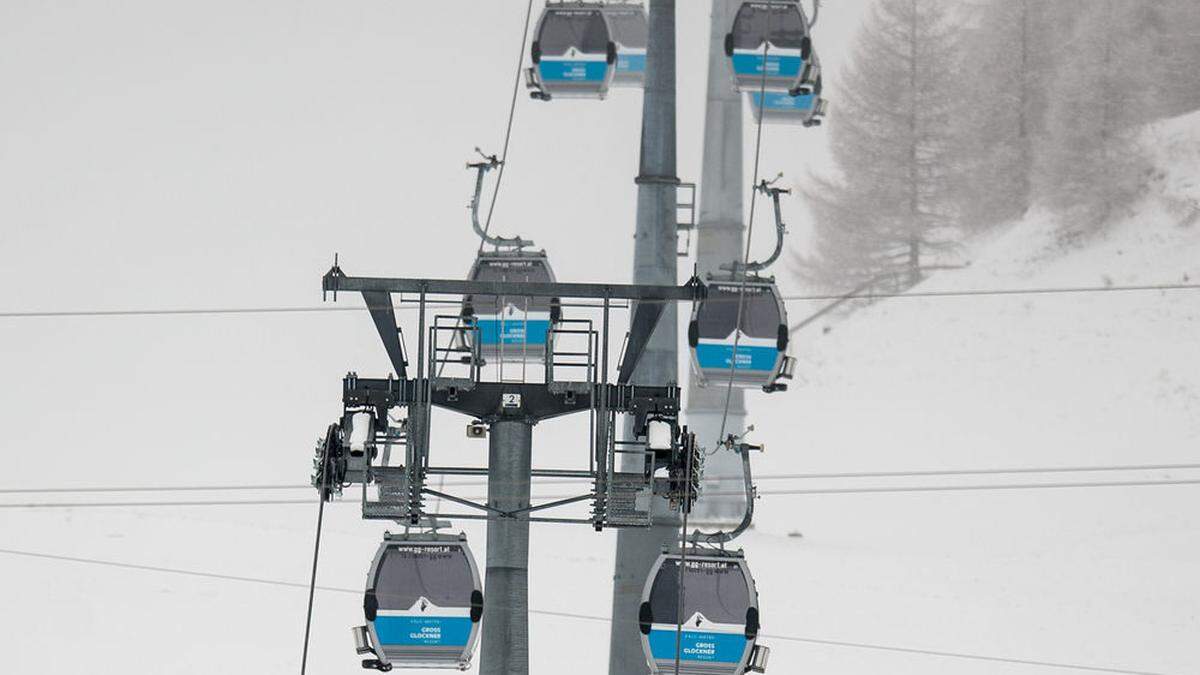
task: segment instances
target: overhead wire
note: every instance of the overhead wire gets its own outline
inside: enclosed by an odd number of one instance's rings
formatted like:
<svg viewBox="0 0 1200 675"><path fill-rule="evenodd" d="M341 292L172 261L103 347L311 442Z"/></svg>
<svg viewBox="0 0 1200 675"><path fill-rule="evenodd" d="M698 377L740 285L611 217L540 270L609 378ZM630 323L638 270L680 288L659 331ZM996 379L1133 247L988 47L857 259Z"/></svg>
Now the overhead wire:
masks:
<svg viewBox="0 0 1200 675"><path fill-rule="evenodd" d="M863 479L878 478L941 477L983 475L1011 475L1167 471L1189 471L1200 470L1200 463L1162 463L1156 464L1092 465L1032 467L967 468L953 469L873 471L807 473L764 473L754 475L757 480L769 481ZM0 494L93 494L116 493L274 491L314 489L310 483L297 484L251 484L161 485L113 486L107 485L0 488ZM590 483L591 479L568 477L538 477L538 481L547 486ZM489 484L482 480L446 482L446 487L482 487ZM309 500L257 500L256 503L269 504L309 503ZM192 502L168 501L161 503L173 505L185 505ZM226 502L206 500L199 503L219 505ZM157 502L135 502L141 504L157 504ZM98 502L102 504L114 504L118 502Z"/></svg>
<svg viewBox="0 0 1200 675"><path fill-rule="evenodd" d="M1041 489L1080 489L1155 486L1176 486L1200 484L1200 479L1166 479L1164 480L1143 480L1092 482L964 485L916 486L838 488L814 488L783 490L765 490L758 493L769 496L782 496L803 495L907 493L1018 490Z"/></svg>
<svg viewBox="0 0 1200 675"><path fill-rule="evenodd" d="M735 278L741 275L737 299L737 306L729 368L718 436L715 441L714 452L723 444L733 446L733 436L726 437L727 426L738 359L738 349L743 331L742 323L745 307L745 299L750 270L749 263L755 220L758 191L768 192L766 180L759 186L761 153L765 104L757 107L756 134L751 189L751 199L746 236L743 245L743 253L740 270L736 258L730 275ZM696 531L695 535L698 540L702 536L709 541L730 541L751 525L754 507L754 487L751 482L748 462L745 466L746 476L744 493L745 505L741 522L731 530L719 530L715 533ZM773 8L768 6L766 28L767 39L763 40L759 97L760 104L765 102L770 40L775 13ZM773 262L781 249L783 241L782 222L777 222L778 227L776 249L767 263ZM779 218L778 193L771 193L775 203L777 220ZM756 273L763 268L764 264L756 264ZM682 586L683 571L681 566L680 581ZM676 675L679 670L677 653ZM745 447L740 452L749 452Z"/></svg>
<svg viewBox="0 0 1200 675"><path fill-rule="evenodd" d="M0 509L8 509L67 508L115 508L122 507L126 508L143 507L200 507L223 506L257 506L280 505L311 505L311 499L249 500L177 500L143 501L57 502L10 503L0 504Z"/></svg>
<svg viewBox="0 0 1200 675"><path fill-rule="evenodd" d="M758 497L815 495L912 493L991 491L1052 489L1081 489L1199 485L1200 479L1167 479L1156 480L1084 481L1048 483L1011 483L921 486L882 486L781 489L759 490L755 493ZM67 509L163 507L206 507L291 505L311 504L311 499L247 500L191 500L68 502L32 502L0 503L0 509ZM703 496L719 496L744 495L744 490L705 492ZM573 494L534 494L536 499L560 499L578 496ZM468 498L484 500L483 494Z"/></svg>
<svg viewBox="0 0 1200 675"><path fill-rule="evenodd" d="M327 441L324 446L321 458L321 480L318 490L318 500L319 504L310 582L307 607L300 674L305 675L306 671L316 585L323 520L323 516L330 473L329 458L330 443Z"/></svg>
<svg viewBox="0 0 1200 675"><path fill-rule="evenodd" d="M1024 659L998 656L867 643L764 633L761 637L776 640L897 653L1013 664L1090 672L1113 673L1124 675L1165 675L1157 672L1042 660ZM0 554L34 559L92 565L143 572L149 572L223 581L229 581L289 588L309 588L311 584L261 577L255 577L115 561L86 557L62 555L0 547ZM610 617L530 608L529 614L607 623L612 622ZM312 585L316 590L357 595L362 594L362 589Z"/></svg>
<svg viewBox="0 0 1200 675"><path fill-rule="evenodd" d="M309 306L274 306L211 308L186 307L174 308L54 310L17 310L0 312L0 319L125 317L182 316L211 316L253 314L306 314L328 312L356 312L369 311L372 307L362 306L313 305ZM954 290L937 291L871 292L849 298L855 300L988 297L1002 296L1096 294L1139 292L1200 290L1200 284L1179 283L1175 284L1162 284L1012 288ZM844 293L785 294L779 298L785 302L826 301L847 299ZM407 303L391 306L396 310L417 310L417 305ZM638 303L673 303L677 300L641 299ZM563 306L599 308L601 306L585 303L563 304ZM426 304L460 305L457 301L439 302L427 299ZM735 302L733 298L725 299L713 298L706 302ZM614 304L611 308L623 308Z"/></svg>
<svg viewBox="0 0 1200 675"><path fill-rule="evenodd" d="M761 480L824 479L844 479L898 477L919 477L1009 474L1114 472L1189 470L1200 470L1200 463L1180 463L1176 464L1109 465L1042 467L1019 467L972 469L943 469L925 470L804 473L760 474L755 476Z"/></svg>
<svg viewBox="0 0 1200 675"><path fill-rule="evenodd" d="M0 312L0 318L12 319L23 318L49 318L167 316L193 315L201 316L249 314L274 314L367 311L367 307L348 306L318 305L311 306L244 307L240 308L178 308L122 309L102 310L98 309L76 310L45 310L11 311Z"/></svg>
<svg viewBox="0 0 1200 675"><path fill-rule="evenodd" d="M730 355L730 374L725 389L725 406L721 413L721 429L715 440L718 445L725 442L725 426L730 416L730 404L733 394L733 377L738 367L738 343L742 337L742 313L745 307L746 277L749 273L750 261L750 244L754 237L754 217L758 194L758 162L762 145L762 105L758 109L758 128L756 134L754 154L754 178L750 195L750 217L745 240L742 267L742 284L738 290L738 311L733 323L733 349ZM683 509L683 521L679 529L679 588L676 609L676 652L674 656L674 675L679 675L679 669L683 659L684 586L688 561L688 516L691 510L689 497L684 497ZM758 100L763 101L767 90L767 56L771 41L762 40L762 81ZM685 490L691 490L692 468L691 463L692 453L689 447L687 461ZM770 35L770 23L775 12L767 11L767 35ZM751 505L749 500L746 504L746 515L750 513ZM737 264L734 264L733 275L738 273Z"/></svg>
<svg viewBox="0 0 1200 675"><path fill-rule="evenodd" d="M763 127L763 110L764 106L760 105L757 112L756 131L751 198L746 236L743 246L743 258L740 270L742 276L739 291L733 343L720 428L716 444L724 443L736 369L737 353L741 335L741 323L744 309L750 251L755 222L758 183L760 172L761 146ZM770 40L764 40L760 84L760 101L765 101L765 93L769 48ZM768 12L767 34L771 35L771 22L774 17L774 12ZM736 275L739 270L735 268L732 272Z"/></svg>
<svg viewBox="0 0 1200 675"><path fill-rule="evenodd" d="M0 494L63 493L126 493L149 492L233 491L278 490L309 489L314 487L310 484L265 484L233 485L225 484L215 485L204 485L144 486L89 486L65 487L9 488L0 488Z"/></svg>
<svg viewBox="0 0 1200 675"><path fill-rule="evenodd" d="M521 73L528 36L532 10L533 0L528 0L524 21L521 44L518 55L516 72L514 78L510 106L503 145L496 180L486 216L484 229L478 246L477 253L482 252L491 223L494 210L506 168L521 77Z"/></svg>
<svg viewBox="0 0 1200 675"><path fill-rule="evenodd" d="M883 645L867 643L777 635L763 634L765 638L778 640L880 651L981 661L1043 667L1090 672L1111 673L1126 675L1165 675L1157 672L1085 665L1051 661L1002 657L967 653Z"/></svg>
<svg viewBox="0 0 1200 675"><path fill-rule="evenodd" d="M528 0L523 26L521 45L518 52L516 71L514 77L510 105L501 155L498 161L498 173L489 205L476 254L481 254L488 237L496 203L506 169L518 94L525 49L529 32L533 0ZM484 175L488 169L481 165L476 187L476 192L471 203L473 224L478 231L478 207L479 191ZM464 323L464 315L455 316L455 331ZM449 360L441 362L437 369L437 376L441 376ZM497 166L497 161L494 155L489 158L484 156L492 166ZM502 375L504 362L502 343L501 347L500 370ZM456 332L458 339L465 340L465 333ZM501 331L504 331L505 317L501 318ZM440 509L440 497L437 503Z"/></svg>
<svg viewBox="0 0 1200 675"><path fill-rule="evenodd" d="M865 293L854 299L905 298L955 298L989 296L1050 295L1092 293L1108 293L1189 290L1200 290L1200 284L1186 283L1168 284L1115 285L1071 287L1073 286L955 290L931 291L911 290L900 292L875 292ZM840 300L844 295L834 294L784 295L784 301Z"/></svg>
<svg viewBox="0 0 1200 675"><path fill-rule="evenodd" d="M1200 469L1200 463L1159 463L1155 464L1131 464L1025 467L1021 466L1005 467L844 472L806 473L770 473L756 474L757 479L820 479L972 475L976 474L1073 473L1127 471L1186 470ZM0 488L0 494L11 493L78 493L101 492L145 492L314 489L312 483L276 484L224 484L111 486L107 485L35 487L31 488ZM534 476L534 480L557 484L576 482L590 482L590 479L567 476ZM487 486L487 480L473 481L457 481L446 484L450 486Z"/></svg>

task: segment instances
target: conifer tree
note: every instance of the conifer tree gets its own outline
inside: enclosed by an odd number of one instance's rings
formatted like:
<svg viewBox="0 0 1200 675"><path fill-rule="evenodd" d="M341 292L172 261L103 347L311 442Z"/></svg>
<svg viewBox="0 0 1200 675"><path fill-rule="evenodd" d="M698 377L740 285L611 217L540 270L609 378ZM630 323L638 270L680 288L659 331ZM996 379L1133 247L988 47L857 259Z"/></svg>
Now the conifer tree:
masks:
<svg viewBox="0 0 1200 675"><path fill-rule="evenodd" d="M953 77L956 64L955 33L942 0L876 0L858 38L855 55L838 88L838 111L830 120L831 147L837 175L813 178L804 190L812 206L816 229L816 257L799 265L811 280L830 287L842 287L885 273L900 273L909 285L919 282L925 253L953 244L955 220L949 176L953 171Z"/></svg>
<svg viewBox="0 0 1200 675"><path fill-rule="evenodd" d="M1092 0L1080 16L1065 40L1052 83L1047 125L1048 139L1041 147L1037 188L1047 205L1062 214L1068 236L1099 229L1112 220L1141 190L1146 180L1146 160L1136 140L1142 125L1161 113L1162 73L1154 56L1160 36L1145 28L1146 6L1139 0Z"/></svg>
<svg viewBox="0 0 1200 675"><path fill-rule="evenodd" d="M1033 170L1037 148L1046 138L1047 84L1054 71L1058 23L1071 15L1071 7L1062 0L989 0L979 6L973 22L965 31L958 82L962 95L955 122L961 171L957 174L954 187L964 229L976 231L1021 217L1031 205Z"/></svg>

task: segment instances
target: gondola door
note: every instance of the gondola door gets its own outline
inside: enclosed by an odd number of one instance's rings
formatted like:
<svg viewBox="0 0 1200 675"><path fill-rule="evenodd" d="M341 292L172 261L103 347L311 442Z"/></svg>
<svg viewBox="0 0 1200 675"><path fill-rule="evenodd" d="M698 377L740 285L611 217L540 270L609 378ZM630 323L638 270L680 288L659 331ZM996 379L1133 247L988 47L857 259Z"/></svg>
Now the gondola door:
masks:
<svg viewBox="0 0 1200 675"><path fill-rule="evenodd" d="M639 622L645 654L652 673L674 673L677 653L681 675L739 675L745 672L752 656L759 628L759 614L757 593L744 559L740 555L692 549L684 561L678 553L662 554L652 570L645 587L639 613ZM684 568L681 613L679 609L681 561Z"/></svg>
<svg viewBox="0 0 1200 675"><path fill-rule="evenodd" d="M609 3L604 9L617 50L617 60L613 82L613 86L628 87L642 87L644 82L648 36L648 23L644 5L627 3Z"/></svg>
<svg viewBox="0 0 1200 675"><path fill-rule="evenodd" d="M810 57L812 49L807 23L799 3L792 0L744 1L736 15L730 31L726 36L725 51L731 62L735 87L740 91L757 91L763 88L773 91L788 91L803 83L806 72L805 66Z"/></svg>
<svg viewBox="0 0 1200 675"><path fill-rule="evenodd" d="M388 536L380 546L370 571L364 601L364 612L375 652L384 668L451 668L464 669L469 666L482 616L482 593L477 566L464 539L442 537L417 541Z"/></svg>
<svg viewBox="0 0 1200 675"><path fill-rule="evenodd" d="M707 296L694 311L688 334L693 364L703 387L712 384L771 388L782 371L789 339L785 308L773 283L752 278L747 280L729 279L710 283Z"/></svg>
<svg viewBox="0 0 1200 675"><path fill-rule="evenodd" d="M614 75L617 53L601 4L580 2L548 4L539 22L531 48L532 72L537 87L550 98L561 97L604 98Z"/></svg>

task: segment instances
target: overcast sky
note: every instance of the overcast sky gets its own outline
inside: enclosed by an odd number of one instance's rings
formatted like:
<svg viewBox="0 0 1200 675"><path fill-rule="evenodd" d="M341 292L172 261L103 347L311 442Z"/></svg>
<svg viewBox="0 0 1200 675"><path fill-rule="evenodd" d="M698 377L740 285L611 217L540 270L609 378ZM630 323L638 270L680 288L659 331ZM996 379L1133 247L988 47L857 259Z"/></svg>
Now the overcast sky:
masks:
<svg viewBox="0 0 1200 675"><path fill-rule="evenodd" d="M458 277L468 269L477 243L466 218L473 177L463 168L475 146L499 153L521 36L524 2L173 2L132 0L114 3L9 1L0 6L0 245L4 311L310 305L320 303L319 278L337 253L351 274ZM114 460L103 451L122 446L129 427L209 457L213 473L235 466L261 477L307 470L286 445L308 441L337 409L337 378L349 368L382 374L387 364L365 317L324 314L203 318L102 318L5 320L0 367L11 384L0 391L0 418L25 443L54 436L65 419L90 430L89 448L59 470L63 481L82 482ZM500 233L525 235L549 251L560 281L629 280L641 94L615 89L607 101L534 101L519 94L509 163L493 226ZM679 177L699 180L709 2L678 2L679 90ZM793 180L824 160L824 131L785 126L764 131L763 174L783 171ZM824 65L836 71L861 14L861 0L826 7L819 26ZM210 452L230 433L263 448L255 457ZM784 204L791 228L802 236L805 216L796 196ZM291 412L302 422L269 428L246 420ZM132 465L152 461L157 452L140 442L122 456ZM760 228L754 250L770 250L769 228ZM130 469L126 480L149 478ZM836 106L836 79L827 89Z"/></svg>

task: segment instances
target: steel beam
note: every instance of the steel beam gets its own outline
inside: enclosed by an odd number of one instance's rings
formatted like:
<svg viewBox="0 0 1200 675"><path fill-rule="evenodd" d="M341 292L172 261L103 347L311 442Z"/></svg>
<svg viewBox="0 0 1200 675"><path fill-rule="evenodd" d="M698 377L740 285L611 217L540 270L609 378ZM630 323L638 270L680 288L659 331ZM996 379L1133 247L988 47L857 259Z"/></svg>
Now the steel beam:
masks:
<svg viewBox="0 0 1200 675"><path fill-rule="evenodd" d="M677 281L677 194L678 186L676 150L676 0L650 0L648 7L648 40L643 102L635 236L633 281L638 284L674 285ZM638 609L645 580L663 545L674 540L677 535L674 519L664 498L652 498L650 528L618 531L616 552L609 657L609 675L637 675L650 672L642 651L638 621ZM674 304L665 307L661 318L652 328L643 353L628 380L635 384L673 384L678 382L678 349L677 308ZM620 470L641 472L642 457L623 453ZM633 416L626 416L625 439L632 439Z"/></svg>
<svg viewBox="0 0 1200 675"><path fill-rule="evenodd" d="M361 378L351 373L343 381L343 403L348 408L373 407L382 418L382 413L393 407L418 403L418 393L429 388L431 405L480 418L492 417L499 409L503 393L521 394L520 415L535 421L590 409L594 405L603 404L605 409L623 412L637 412L653 408L678 408L680 393L679 387L632 384L598 384L556 389L551 385L521 383L478 382L452 390L443 380L397 380L389 378Z"/></svg>
<svg viewBox="0 0 1200 675"><path fill-rule="evenodd" d="M629 382L640 360L665 308L664 303L639 303L631 317L629 337L625 354L619 367L618 383L623 384Z"/></svg>
<svg viewBox="0 0 1200 675"><path fill-rule="evenodd" d="M392 302L391 294L386 292L364 291L362 295L375 326L398 378L403 379L407 377L407 363L399 337L399 331Z"/></svg>
<svg viewBox="0 0 1200 675"><path fill-rule="evenodd" d="M529 675L528 616L528 575L529 521L527 515L488 520L480 675ZM532 424L520 419L498 419L491 424L489 435L489 452L488 507L503 512L512 512L530 507Z"/></svg>
<svg viewBox="0 0 1200 675"><path fill-rule="evenodd" d="M696 278L683 285L567 283L504 281L471 281L455 279L431 279L345 276L336 265L323 278L323 290L327 292L350 291L368 292L441 294L462 296L471 295L494 295L510 297L546 297L657 301L692 301L704 298L705 286ZM674 185L669 190L674 208Z"/></svg>

